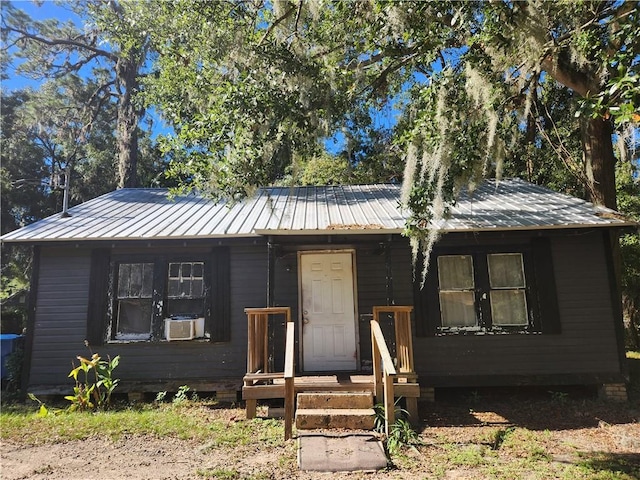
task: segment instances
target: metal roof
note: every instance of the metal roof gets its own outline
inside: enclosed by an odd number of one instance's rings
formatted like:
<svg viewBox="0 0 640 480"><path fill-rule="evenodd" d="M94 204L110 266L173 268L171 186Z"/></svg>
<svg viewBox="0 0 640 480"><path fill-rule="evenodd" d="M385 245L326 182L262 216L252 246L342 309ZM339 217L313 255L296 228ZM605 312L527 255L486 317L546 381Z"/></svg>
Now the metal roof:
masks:
<svg viewBox="0 0 640 480"><path fill-rule="evenodd" d="M177 239L234 237L251 237L260 235L382 233L402 233L409 211L400 207L400 185L360 185L355 186L291 187L272 187L260 189L254 196L232 205L217 203L198 195L178 196L172 199L166 189L120 189L69 209L69 218L57 214L2 236L2 242L22 242L100 240ZM484 182L471 196L464 191L450 211L449 217L433 225L445 231L509 230L638 225L625 219L614 211L516 179Z"/></svg>

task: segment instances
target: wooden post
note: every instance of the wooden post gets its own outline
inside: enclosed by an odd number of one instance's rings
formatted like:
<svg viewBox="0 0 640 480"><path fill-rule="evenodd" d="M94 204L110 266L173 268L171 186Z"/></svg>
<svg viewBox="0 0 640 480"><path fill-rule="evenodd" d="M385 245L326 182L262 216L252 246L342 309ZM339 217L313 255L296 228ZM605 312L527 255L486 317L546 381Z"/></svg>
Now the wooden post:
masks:
<svg viewBox="0 0 640 480"><path fill-rule="evenodd" d="M257 400L255 399L247 399L246 401L245 399L246 418L248 419L252 419L256 417L257 405Z"/></svg>
<svg viewBox="0 0 640 480"><path fill-rule="evenodd" d="M388 375L385 371L384 380L384 394L385 416L385 433L388 437L390 433L390 427L395 421L395 408L393 388L394 377L392 375Z"/></svg>
<svg viewBox="0 0 640 480"><path fill-rule="evenodd" d="M261 340L262 342L262 368L265 373L269 372L268 355L269 351L268 344L268 322L269 316L265 313L260 315Z"/></svg>
<svg viewBox="0 0 640 480"><path fill-rule="evenodd" d="M374 383L376 383L376 390L377 402L380 398L384 398L385 416L385 432L388 436L390 427L395 420L394 387L394 383L396 372L395 368L378 321L374 319L371 321L372 341L372 349L374 352L374 373ZM382 381L379 386L377 378L382 374ZM374 310L374 317L378 314ZM382 387L382 392L379 391Z"/></svg>
<svg viewBox="0 0 640 480"><path fill-rule="evenodd" d="M380 353L373 329L371 331L372 342L371 340L372 348L373 378L374 386L374 393L376 402L379 403L382 401L383 391L381 365Z"/></svg>
<svg viewBox="0 0 640 480"><path fill-rule="evenodd" d="M287 322L285 349L285 367L284 371L285 387L285 440L292 439L292 429L294 413L295 381L294 356L294 351L295 335L293 322Z"/></svg>

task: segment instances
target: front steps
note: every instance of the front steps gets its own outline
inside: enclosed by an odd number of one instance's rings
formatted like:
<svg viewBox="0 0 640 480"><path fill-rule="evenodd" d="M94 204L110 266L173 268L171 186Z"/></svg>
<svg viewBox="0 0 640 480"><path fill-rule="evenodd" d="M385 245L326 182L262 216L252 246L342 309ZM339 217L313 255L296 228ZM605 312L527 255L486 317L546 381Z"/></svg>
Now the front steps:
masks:
<svg viewBox="0 0 640 480"><path fill-rule="evenodd" d="M326 429L372 430L374 426L373 394L369 392L306 392L297 394L296 427L299 430Z"/></svg>

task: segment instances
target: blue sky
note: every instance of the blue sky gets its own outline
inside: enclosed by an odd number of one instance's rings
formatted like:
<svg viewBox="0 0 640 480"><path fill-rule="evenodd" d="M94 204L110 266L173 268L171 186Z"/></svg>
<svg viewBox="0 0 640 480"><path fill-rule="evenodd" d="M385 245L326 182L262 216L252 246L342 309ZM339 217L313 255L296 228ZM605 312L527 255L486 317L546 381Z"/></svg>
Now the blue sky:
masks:
<svg viewBox="0 0 640 480"><path fill-rule="evenodd" d="M23 0L15 0L11 3L17 8L23 10L35 20L43 20L53 18L58 19L61 23L71 19L78 25L82 23L79 17L67 6L71 2L62 2L50 0L41 1ZM10 78L2 81L2 90L11 91L31 87L37 88L41 82L18 75L10 68L8 72ZM380 128L390 128L396 123L399 110L388 104L382 111L374 112L376 126ZM338 133L331 138L326 140L325 147L330 153L337 153L345 148L345 138L342 133ZM165 126L160 117L152 108L146 113L152 117L154 125L153 136L170 133L172 129ZM86 68L88 75L90 68Z"/></svg>
<svg viewBox="0 0 640 480"><path fill-rule="evenodd" d="M37 20L42 20L52 18L56 18L61 21L70 20L78 21L77 16L70 10L50 0L41 2L36 2L29 0L10 1L17 8L23 10L33 18ZM2 81L2 86L3 90L11 91L21 89L28 87L37 87L41 82L27 78L23 76L17 76L10 67L8 72L9 78Z"/></svg>
<svg viewBox="0 0 640 480"><path fill-rule="evenodd" d="M24 11L32 18L36 20L44 20L54 18L64 23L70 20L79 25L83 24L81 20L69 7L70 2L61 2L49 0L42 1L22 0L14 1L10 2L17 8ZM9 92L30 87L36 88L43 82L40 80L35 80L16 73L14 69L18 65L17 63L9 67L8 72L8 78L2 81L2 89ZM172 129L167 127L162 120L157 112L152 108L147 110L147 116L151 117L153 121L152 137L162 134L170 133ZM90 75L91 65L84 68L86 75ZM141 122L141 127L144 127L144 122Z"/></svg>

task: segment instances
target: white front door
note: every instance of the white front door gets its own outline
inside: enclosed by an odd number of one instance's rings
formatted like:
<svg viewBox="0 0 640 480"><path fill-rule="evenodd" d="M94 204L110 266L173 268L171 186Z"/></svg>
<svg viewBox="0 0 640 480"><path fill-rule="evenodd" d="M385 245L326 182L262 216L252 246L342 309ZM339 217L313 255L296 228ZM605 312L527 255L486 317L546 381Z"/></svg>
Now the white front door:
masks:
<svg viewBox="0 0 640 480"><path fill-rule="evenodd" d="M302 324L302 344L303 370L308 371L325 371L356 370L357 362L356 331L353 271L353 260L351 252L337 252L317 253L300 253Z"/></svg>

